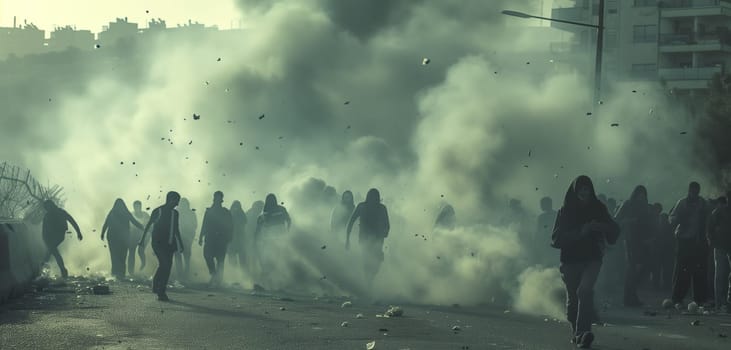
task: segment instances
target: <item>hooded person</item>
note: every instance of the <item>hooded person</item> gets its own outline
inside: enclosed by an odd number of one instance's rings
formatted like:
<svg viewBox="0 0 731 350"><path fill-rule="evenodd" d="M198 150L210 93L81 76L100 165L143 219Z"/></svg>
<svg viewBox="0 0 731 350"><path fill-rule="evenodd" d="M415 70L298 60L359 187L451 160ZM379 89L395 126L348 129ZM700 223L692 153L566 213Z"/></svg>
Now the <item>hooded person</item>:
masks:
<svg viewBox="0 0 731 350"><path fill-rule="evenodd" d="M572 335L571 341L577 343L580 348L589 348L594 340L594 335L591 330L592 320L594 312L593 300L594 296L594 288L601 266L605 244L615 244L619 235L619 227L613 220L606 207L597 199L592 181L588 176L583 175L576 178L569 187L565 196L563 205L558 212L552 235L552 246L560 250L560 268L561 276L566 288L567 302L567 318L571 326Z"/></svg>
<svg viewBox="0 0 731 350"><path fill-rule="evenodd" d="M51 199L43 201L43 205L45 212L42 223L42 238L47 250L46 256L43 261L47 263L52 255L55 259L63 278L68 277L68 272L65 266L62 256L58 250L58 246L64 241L65 234L68 229L68 223L70 223L77 233L77 239L82 241L83 237L78 225L72 216L63 209L58 207Z"/></svg>
<svg viewBox="0 0 731 350"><path fill-rule="evenodd" d="M152 232L151 245L159 263L158 267L153 278L153 292L157 294L159 301L169 301L166 291L172 267L174 252L184 249L180 235L179 214L175 208L180 202L180 196L177 192L171 191L166 194L166 200L165 204L153 210L150 220L145 227L142 238L138 244L142 245L151 226L154 226Z"/></svg>
<svg viewBox="0 0 731 350"><path fill-rule="evenodd" d="M336 234L341 233L346 229L348 221L355 207L353 193L349 190L345 190L342 194L340 202L336 205L332 212L331 216L330 225L330 232Z"/></svg>
<svg viewBox="0 0 731 350"><path fill-rule="evenodd" d="M183 249L174 254L177 278L181 280L188 280L190 277L192 247L197 229L198 222L195 211L191 209L189 200L186 198L182 198L180 202L177 210L180 216L180 231Z"/></svg>
<svg viewBox="0 0 731 350"><path fill-rule="evenodd" d="M348 222L346 233L346 249L350 248L350 235L355 221L359 221L359 233L358 240L364 259L363 264L366 280L370 284L374 279L377 274L384 259L383 246L385 238L389 235L390 227L389 216L386 206L381 203L381 199L379 191L374 188L368 191L365 201L358 204L355 209Z"/></svg>
<svg viewBox="0 0 731 350"><path fill-rule="evenodd" d="M270 288L274 287L274 281L281 277L275 270L278 262L282 261L281 251L280 246L291 226L291 219L285 207L278 204L276 195L270 193L266 196L262 213L258 216L256 228L254 234L254 240L257 248L258 262L257 280L262 284Z"/></svg>
<svg viewBox="0 0 731 350"><path fill-rule="evenodd" d="M711 215L708 225L707 232L707 239L714 252L714 261L715 265L714 278L714 296L715 306L720 310L724 310L728 313L731 313L731 272L729 267L731 266L731 205L728 204L731 197L731 190L723 199L719 201L720 205L715 209Z"/></svg>
<svg viewBox="0 0 731 350"><path fill-rule="evenodd" d="M453 230L456 226L456 214L453 206L449 204L445 204L440 210L435 221L434 228L436 229L449 230Z"/></svg>
<svg viewBox="0 0 731 350"><path fill-rule="evenodd" d="M706 236L706 227L708 215L708 206L706 202L700 195L700 184L691 181L688 188L688 193L686 197L679 200L670 213L670 222L675 234L677 246L673 279L673 284L671 300L677 306L681 304L692 284L694 301L699 305L705 304L707 297L707 266L709 253Z"/></svg>
<svg viewBox="0 0 731 350"><path fill-rule="evenodd" d="M669 215L666 213L661 213L659 216L656 235L657 241L658 258L660 267L659 278L660 276L660 290L661 290L667 293L672 287L672 281L674 265L675 253L676 249L675 244L676 244L672 227L669 220Z"/></svg>
<svg viewBox="0 0 731 350"><path fill-rule="evenodd" d="M131 228L128 248L127 263L128 272L131 274L135 272L135 255L138 254L140 259L140 271L146 266L146 259L145 250L146 242L141 246L137 245L142 237L144 227L138 228L136 226ZM144 226L148 223L151 216L142 210L142 205L141 201L137 200L133 202L133 210L132 214L135 219Z"/></svg>
<svg viewBox="0 0 731 350"><path fill-rule="evenodd" d="M212 206L206 209L201 228L198 244L202 246L205 239L204 256L211 278L209 285L220 285L223 275L226 254L228 246L232 239L233 229L233 221L230 211L222 206L224 194L220 191L216 191L213 196L213 201Z"/></svg>
<svg viewBox="0 0 731 350"><path fill-rule="evenodd" d="M234 265L237 265L242 268L246 265L246 236L247 216L243 209L240 201L234 200L230 208L230 212L232 217L233 231L233 237L228 249L228 253L233 261Z"/></svg>
<svg viewBox="0 0 731 350"><path fill-rule="evenodd" d="M127 255L129 251L130 231L130 223L141 230L145 229L143 225L135 219L128 209L123 199L117 198L114 203L112 208L108 214L102 228L101 235L102 242L106 234L111 258L111 271L113 276L120 280L124 279L126 275L126 265Z"/></svg>
<svg viewBox="0 0 731 350"><path fill-rule="evenodd" d="M647 277L650 271L655 225L650 205L648 201L647 189L640 184L633 191L629 199L623 203L616 214L615 219L621 227L625 242L626 262L624 296L624 305L630 307L639 307L643 305L637 294L638 286L642 280Z"/></svg>

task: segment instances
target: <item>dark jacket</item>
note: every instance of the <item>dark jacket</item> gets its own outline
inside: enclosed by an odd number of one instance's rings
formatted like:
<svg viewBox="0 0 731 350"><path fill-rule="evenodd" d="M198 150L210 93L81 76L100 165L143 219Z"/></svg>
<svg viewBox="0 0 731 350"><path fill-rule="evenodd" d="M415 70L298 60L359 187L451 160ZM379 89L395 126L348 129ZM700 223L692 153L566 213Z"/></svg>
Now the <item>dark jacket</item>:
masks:
<svg viewBox="0 0 731 350"><path fill-rule="evenodd" d="M712 213L708 223L707 238L711 247L719 249L731 250L731 207L727 206L716 208Z"/></svg>
<svg viewBox="0 0 731 350"><path fill-rule="evenodd" d="M558 212L552 235L552 246L561 250L560 259L561 263L580 263L601 260L603 256L606 243L615 244L619 236L619 228L610 215L605 205L597 199L590 179L584 175L573 181L567 192L563 206ZM592 194L588 202L582 204L576 194L578 186L590 186ZM600 224L599 230L591 230L583 232L584 226L592 222Z"/></svg>
<svg viewBox="0 0 731 350"><path fill-rule="evenodd" d="M708 215L708 207L706 202L703 198L699 197L696 201L692 202L685 198L681 199L670 212L670 218L671 224L676 230L674 231L676 238L684 240L694 240L698 242L705 241L706 226Z"/></svg>
<svg viewBox="0 0 731 350"><path fill-rule="evenodd" d="M151 221L154 225L152 232L152 244L160 246L171 246L178 247L178 243L182 245L180 237L179 216L177 210L165 206L161 206L152 211L151 217Z"/></svg>
<svg viewBox="0 0 731 350"><path fill-rule="evenodd" d="M205 237L206 241L211 240L215 240L227 243L231 242L233 235L233 220L230 211L226 208L219 206L214 206L207 209L204 215L203 222L201 228L200 235L201 239Z"/></svg>

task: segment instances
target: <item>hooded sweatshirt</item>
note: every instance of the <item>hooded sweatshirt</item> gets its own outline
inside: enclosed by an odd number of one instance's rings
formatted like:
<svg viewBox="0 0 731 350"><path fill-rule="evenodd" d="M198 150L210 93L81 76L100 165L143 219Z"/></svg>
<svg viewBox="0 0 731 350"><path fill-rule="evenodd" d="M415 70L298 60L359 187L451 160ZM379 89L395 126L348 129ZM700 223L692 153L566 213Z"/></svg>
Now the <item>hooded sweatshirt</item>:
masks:
<svg viewBox="0 0 731 350"><path fill-rule="evenodd" d="M611 217L605 205L597 199L592 182L588 176L580 176L571 183L566 194L562 208L558 212L552 236L552 246L561 250L560 259L561 263L580 263L594 261L601 261L606 243L615 244L619 236L619 227ZM585 203L581 203L576 193L580 186L588 186L591 191L590 199ZM581 233L583 226L593 221L604 225L601 231L589 232L585 234Z"/></svg>

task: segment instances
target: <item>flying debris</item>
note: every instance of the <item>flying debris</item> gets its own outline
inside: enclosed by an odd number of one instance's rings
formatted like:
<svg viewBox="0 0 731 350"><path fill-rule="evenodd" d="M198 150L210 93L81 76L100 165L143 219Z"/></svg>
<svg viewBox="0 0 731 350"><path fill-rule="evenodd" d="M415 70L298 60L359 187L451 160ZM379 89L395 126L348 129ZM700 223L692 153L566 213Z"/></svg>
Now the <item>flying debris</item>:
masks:
<svg viewBox="0 0 731 350"><path fill-rule="evenodd" d="M240 142L240 146L243 146L243 142Z"/></svg>
<svg viewBox="0 0 731 350"><path fill-rule="evenodd" d="M320 249L324 250L328 247L325 245L324 245L320 247L322 248Z"/></svg>
<svg viewBox="0 0 731 350"><path fill-rule="evenodd" d="M527 63L526 61L526 65L530 65L530 64L529 60Z"/></svg>
<svg viewBox="0 0 731 350"><path fill-rule="evenodd" d="M191 145L193 141L192 140L188 142L190 143L187 144Z"/></svg>
<svg viewBox="0 0 731 350"><path fill-rule="evenodd" d="M96 44L95 47L97 49L98 49L102 46L100 44Z"/></svg>
<svg viewBox="0 0 731 350"><path fill-rule="evenodd" d="M196 120L200 120L201 116L194 113L193 115L193 119Z"/></svg>
<svg viewBox="0 0 731 350"><path fill-rule="evenodd" d="M265 118L265 114L263 114L257 119L261 120Z"/></svg>
<svg viewBox="0 0 731 350"><path fill-rule="evenodd" d="M422 63L422 65L427 65L432 61L428 58L423 58Z"/></svg>
<svg viewBox="0 0 731 350"><path fill-rule="evenodd" d="M222 59L219 57L217 60L217 62L220 62Z"/></svg>
<svg viewBox="0 0 731 350"><path fill-rule="evenodd" d="M590 116L594 113L590 112L587 112L586 115L588 116Z"/></svg>
<svg viewBox="0 0 731 350"><path fill-rule="evenodd" d="M688 132L684 131L679 133L682 135L688 134L686 133Z"/></svg>
<svg viewBox="0 0 731 350"><path fill-rule="evenodd" d="M350 101L346 101L345 100L344 105L349 105L350 103Z"/></svg>
<svg viewBox="0 0 731 350"><path fill-rule="evenodd" d="M619 125L619 123L613 123L612 122L611 127L618 127Z"/></svg>
<svg viewBox="0 0 731 350"><path fill-rule="evenodd" d="M632 90L632 93L637 93L637 91L636 90Z"/></svg>

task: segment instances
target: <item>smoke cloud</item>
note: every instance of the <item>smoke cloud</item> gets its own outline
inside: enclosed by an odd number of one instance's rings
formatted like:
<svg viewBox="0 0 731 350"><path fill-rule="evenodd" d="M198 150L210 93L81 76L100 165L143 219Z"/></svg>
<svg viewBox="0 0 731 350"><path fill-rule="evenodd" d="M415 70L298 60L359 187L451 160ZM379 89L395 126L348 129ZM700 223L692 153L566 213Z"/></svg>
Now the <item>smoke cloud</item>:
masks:
<svg viewBox="0 0 731 350"><path fill-rule="evenodd" d="M378 298L442 304L475 304L497 300L511 302L522 312L557 316L562 309L557 300L546 298L538 291L560 288L557 270L529 266L531 259L513 227L499 227L510 198L519 198L531 214L537 214L539 198L550 195L558 204L571 180L580 173L592 176L599 191L622 200L636 184L647 184L651 199L669 205L682 196L689 179L707 180L702 170L692 166L692 135L682 135L693 123L651 84L619 83L604 95L602 105L591 103L591 81L546 52L546 44L515 20L499 14L504 8L537 13L537 1L379 1L291 0L269 1L242 0L237 3L247 27L242 31L213 34L159 34L122 48L104 47L91 53L68 52L2 63L1 101L0 157L34 170L38 178L66 187L66 209L75 216L90 239L62 244L72 273L109 270L108 252L97 236L114 199L143 200L143 208L161 205L168 190L178 190L201 214L217 189L226 192L224 205L240 199L245 207L273 191L289 210L295 225L288 239L278 244L280 283L327 294L357 294L374 287ZM391 216L392 230L386 242L386 259L374 286L363 285L357 250L344 251L344 232L328 232L329 214L343 190L351 189L360 200L371 186L379 189ZM434 216L445 201L455 206L460 224L454 231L433 232ZM248 274L229 270L228 276L250 286L254 282ZM200 281L205 275L199 247L193 253Z"/></svg>

